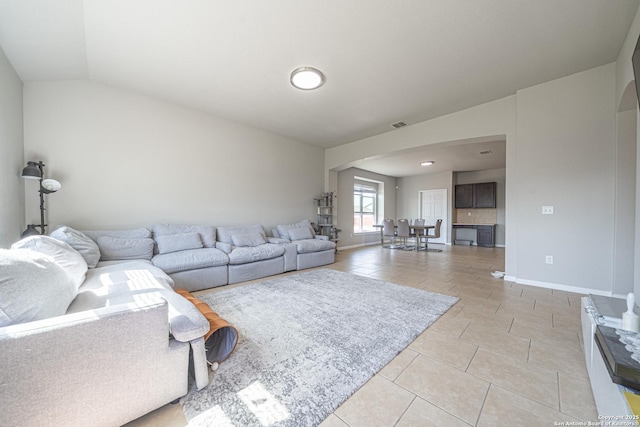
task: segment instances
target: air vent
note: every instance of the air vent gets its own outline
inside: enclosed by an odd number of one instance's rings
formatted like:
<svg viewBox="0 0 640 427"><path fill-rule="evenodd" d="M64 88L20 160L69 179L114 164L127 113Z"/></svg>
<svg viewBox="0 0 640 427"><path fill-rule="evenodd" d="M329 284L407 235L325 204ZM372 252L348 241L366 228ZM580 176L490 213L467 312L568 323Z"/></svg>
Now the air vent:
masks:
<svg viewBox="0 0 640 427"><path fill-rule="evenodd" d="M481 151L479 154L483 155L492 154L492 150L484 150L486 151Z"/></svg>
<svg viewBox="0 0 640 427"><path fill-rule="evenodd" d="M395 129L403 127L407 125L405 122L401 121L395 123L393 123L392 125Z"/></svg>

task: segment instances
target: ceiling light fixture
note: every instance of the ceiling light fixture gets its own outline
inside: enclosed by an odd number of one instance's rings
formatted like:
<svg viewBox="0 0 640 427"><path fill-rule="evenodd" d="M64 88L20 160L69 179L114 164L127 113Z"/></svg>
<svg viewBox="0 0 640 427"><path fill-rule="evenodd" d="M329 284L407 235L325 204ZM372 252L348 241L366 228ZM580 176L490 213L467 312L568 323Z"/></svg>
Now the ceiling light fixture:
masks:
<svg viewBox="0 0 640 427"><path fill-rule="evenodd" d="M319 70L312 67L300 67L291 72L290 83L295 87L302 90L311 90L316 89L323 85L325 81L325 75Z"/></svg>
<svg viewBox="0 0 640 427"><path fill-rule="evenodd" d="M432 161L425 161L420 163L420 166L429 166L434 164L436 162Z"/></svg>

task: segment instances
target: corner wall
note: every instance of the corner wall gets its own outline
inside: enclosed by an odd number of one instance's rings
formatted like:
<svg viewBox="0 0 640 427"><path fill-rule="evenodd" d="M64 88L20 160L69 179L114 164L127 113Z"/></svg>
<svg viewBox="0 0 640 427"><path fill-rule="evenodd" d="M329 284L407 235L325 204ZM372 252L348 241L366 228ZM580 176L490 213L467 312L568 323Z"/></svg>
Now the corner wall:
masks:
<svg viewBox="0 0 640 427"><path fill-rule="evenodd" d="M278 224L297 222L304 218L315 220L314 197L323 192L323 150L272 134L152 98L85 81L26 83L24 93L25 124L25 154L29 159L42 160L47 164L46 175L62 182L62 190L47 197L48 221L52 226L66 224L80 228L116 228L150 226L156 223L177 223L223 225L260 224L269 229ZM27 220L38 218L38 205L29 201L27 205Z"/></svg>
<svg viewBox="0 0 640 427"><path fill-rule="evenodd" d="M20 176L22 168L26 165L24 158L23 131L23 101L22 97L23 85L12 66L7 59L4 53L0 48L0 103L0 248L7 248L14 242L18 240L25 227L25 204L24 179Z"/></svg>

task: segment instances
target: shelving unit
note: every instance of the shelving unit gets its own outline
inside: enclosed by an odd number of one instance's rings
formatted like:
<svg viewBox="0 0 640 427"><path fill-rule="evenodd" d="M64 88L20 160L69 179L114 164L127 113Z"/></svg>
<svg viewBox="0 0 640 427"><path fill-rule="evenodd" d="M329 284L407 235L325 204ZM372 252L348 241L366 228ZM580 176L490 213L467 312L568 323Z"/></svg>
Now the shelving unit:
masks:
<svg viewBox="0 0 640 427"><path fill-rule="evenodd" d="M314 198L317 210L317 222L314 227L317 234L329 237L329 239L337 244L340 237L338 237L340 230L336 228L334 220L335 213L334 212L334 192L328 192Z"/></svg>

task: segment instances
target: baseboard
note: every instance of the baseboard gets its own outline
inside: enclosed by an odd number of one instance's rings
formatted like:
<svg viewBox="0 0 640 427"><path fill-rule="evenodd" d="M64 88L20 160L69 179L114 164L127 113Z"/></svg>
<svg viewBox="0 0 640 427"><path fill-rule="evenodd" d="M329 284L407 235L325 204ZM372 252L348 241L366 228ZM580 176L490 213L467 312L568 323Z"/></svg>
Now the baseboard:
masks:
<svg viewBox="0 0 640 427"><path fill-rule="evenodd" d="M378 242L374 242L364 243L354 245L344 246L338 246L337 249L340 250L351 249L368 246L380 245L380 244L379 240Z"/></svg>
<svg viewBox="0 0 640 427"><path fill-rule="evenodd" d="M526 279L521 279L514 276L504 276L504 280L520 284L539 287L543 288L559 290L569 292L583 294L591 294L605 296L611 296L614 294L611 292L567 285L545 282L537 281Z"/></svg>

